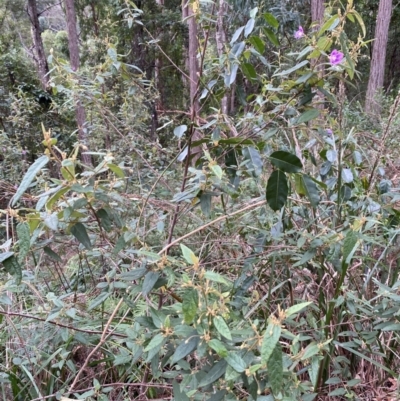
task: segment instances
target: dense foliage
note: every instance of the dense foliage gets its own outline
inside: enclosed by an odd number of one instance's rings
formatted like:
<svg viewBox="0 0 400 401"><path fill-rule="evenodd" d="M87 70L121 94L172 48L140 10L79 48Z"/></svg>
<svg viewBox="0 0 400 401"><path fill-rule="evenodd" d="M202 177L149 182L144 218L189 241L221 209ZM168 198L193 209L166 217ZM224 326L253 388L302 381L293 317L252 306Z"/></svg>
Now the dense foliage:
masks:
<svg viewBox="0 0 400 401"><path fill-rule="evenodd" d="M42 34L50 70L50 90L41 87L34 64L23 45L31 39L22 1L4 1L0 10L1 22L10 28L1 38L0 79L1 98L0 141L0 339L0 392L4 400L119 400L174 399L178 401L360 399L397 396L399 323L398 206L397 134L399 123L400 97L383 96L381 117L365 115L354 88L365 86L365 56L368 46L370 25L362 12L369 2L327 5L322 23L311 23L306 1L228 2L226 37L221 54L216 17L220 3L195 1L192 5L198 31L198 110L190 109L187 53L190 31L181 17L180 2L103 0L75 2L80 25L82 63L78 71L71 70L67 31L60 4L38 1ZM85 109L87 143L79 143L75 115L77 103ZM92 165L82 162L82 154L91 155ZM221 103L228 101L229 114L221 112Z"/></svg>

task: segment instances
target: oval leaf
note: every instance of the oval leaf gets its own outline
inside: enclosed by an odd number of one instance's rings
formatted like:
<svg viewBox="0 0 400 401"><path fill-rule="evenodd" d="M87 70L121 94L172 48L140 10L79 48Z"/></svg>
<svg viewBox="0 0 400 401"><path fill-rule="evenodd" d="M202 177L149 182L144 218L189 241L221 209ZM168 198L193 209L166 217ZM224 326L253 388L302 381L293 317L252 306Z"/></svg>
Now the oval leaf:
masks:
<svg viewBox="0 0 400 401"><path fill-rule="evenodd" d="M306 195L310 202L313 207L317 207L318 204L320 200L320 198L317 187L314 181L307 175L303 174L301 177L302 185Z"/></svg>
<svg viewBox="0 0 400 401"><path fill-rule="evenodd" d="M287 199L288 193L288 187L287 178L284 172L280 170L275 170L271 175L268 180L266 191L266 199L268 204L272 210L276 211L281 209L285 204Z"/></svg>
<svg viewBox="0 0 400 401"><path fill-rule="evenodd" d="M284 151L276 151L271 154L269 158L271 162L274 166L287 173L295 173L300 172L303 166L299 158L295 155L291 153Z"/></svg>
<svg viewBox="0 0 400 401"><path fill-rule="evenodd" d="M192 323L192 322L196 316L198 307L198 294L196 290L192 288L186 291L183 297L182 307L182 311L184 316L184 320L186 324L188 324Z"/></svg>
<svg viewBox="0 0 400 401"><path fill-rule="evenodd" d="M87 249L92 249L92 245L91 243L85 227L83 224L78 222L75 225L71 227L70 231L73 236Z"/></svg>
<svg viewBox="0 0 400 401"><path fill-rule="evenodd" d="M18 260L19 263L22 263L29 251L30 247L30 231L29 224L25 222L17 225L17 232L19 249Z"/></svg>
<svg viewBox="0 0 400 401"><path fill-rule="evenodd" d="M232 340L232 337L229 328L224 319L220 316L216 316L213 320L214 325L217 330L221 335L230 340Z"/></svg>
<svg viewBox="0 0 400 401"><path fill-rule="evenodd" d="M261 157L259 152L256 148L248 146L249 147L244 148L243 150L243 154L246 160L247 160L247 164L249 168L253 173L255 177L257 177L261 175L262 171L262 166L263 168Z"/></svg>
<svg viewBox="0 0 400 401"><path fill-rule="evenodd" d="M175 363L187 356L189 354L197 348L200 339L198 335L192 335L192 336L180 343L178 347L176 349L172 357L171 362L171 363Z"/></svg>
<svg viewBox="0 0 400 401"><path fill-rule="evenodd" d="M145 296L147 296L151 291L159 278L159 273L151 271L149 271L145 276L144 281L142 287L142 294Z"/></svg>
<svg viewBox="0 0 400 401"><path fill-rule="evenodd" d="M314 119L319 116L320 112L318 109L311 109L301 114L297 120L297 124L305 123L310 121Z"/></svg>
<svg viewBox="0 0 400 401"><path fill-rule="evenodd" d="M187 263L191 265L199 264L198 263L199 261L197 256L186 246L183 244L180 245L184 257Z"/></svg>
<svg viewBox="0 0 400 401"><path fill-rule="evenodd" d="M212 368L200 382L198 387L203 387L215 382L217 380L225 373L227 367L227 363L224 359L222 360L221 360L212 367Z"/></svg>
<svg viewBox="0 0 400 401"><path fill-rule="evenodd" d="M261 361L263 364L267 364L279 340L281 333L281 326L271 323L269 323L264 335L263 342L261 348Z"/></svg>

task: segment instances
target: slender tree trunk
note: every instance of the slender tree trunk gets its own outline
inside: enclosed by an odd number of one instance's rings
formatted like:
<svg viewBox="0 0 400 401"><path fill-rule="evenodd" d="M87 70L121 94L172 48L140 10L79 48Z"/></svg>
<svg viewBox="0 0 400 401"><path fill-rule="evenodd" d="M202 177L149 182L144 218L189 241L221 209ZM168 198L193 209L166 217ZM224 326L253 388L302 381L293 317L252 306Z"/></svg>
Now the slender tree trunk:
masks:
<svg viewBox="0 0 400 401"><path fill-rule="evenodd" d="M189 84L190 92L190 106L191 118L193 122L196 122L198 117L200 107L199 106L199 101L197 95L199 83L199 65L197 57L198 49L198 34L196 18L189 0L185 0L185 2L182 10L183 14L183 18L187 20L188 25L189 37L188 60L189 76L190 80ZM200 155L201 147L198 146L191 149L191 153L195 155L193 160L197 160ZM201 138L200 131L194 130L192 137L193 140L197 140Z"/></svg>
<svg viewBox="0 0 400 401"><path fill-rule="evenodd" d="M64 0L66 14L69 50L70 56L70 63L71 69L76 73L79 69L80 65L79 42L74 0ZM80 142L84 145L86 145L87 135L85 127L86 119L86 114L84 106L77 97L75 104L75 113L78 130L78 137ZM92 164L90 155L82 154L82 162L90 166Z"/></svg>
<svg viewBox="0 0 400 401"><path fill-rule="evenodd" d="M219 0L219 7L217 17L217 22L216 39L217 49L218 55L221 60L225 54L227 41L224 26L224 16L226 15L227 5L225 0ZM221 101L221 110L223 114L229 114L229 98L228 93L225 93Z"/></svg>
<svg viewBox="0 0 400 401"><path fill-rule="evenodd" d="M312 23L318 30L324 18L324 0L311 0L311 13ZM320 63L318 64L318 59L311 60L311 64L317 72L320 79L324 76L325 70L324 65ZM313 98L317 108L323 110L325 107L324 103L325 99L324 94L319 93Z"/></svg>
<svg viewBox="0 0 400 401"><path fill-rule="evenodd" d="M379 89L383 87L384 80L386 53L389 27L392 13L392 0L380 0L379 5L376 23L375 36L375 40L373 43L372 57L370 65L370 72L366 97L365 109L367 113L379 115L381 111L380 106L376 101L375 97Z"/></svg>
<svg viewBox="0 0 400 401"><path fill-rule="evenodd" d="M318 23L318 27L320 25L323 19L324 15L324 0L311 0L311 14L312 22L314 23Z"/></svg>
<svg viewBox="0 0 400 401"><path fill-rule="evenodd" d="M37 66L40 81L44 90L49 91L49 70L42 39L40 29L36 0L28 0L28 12L31 22L31 28L32 36L34 47L34 59Z"/></svg>

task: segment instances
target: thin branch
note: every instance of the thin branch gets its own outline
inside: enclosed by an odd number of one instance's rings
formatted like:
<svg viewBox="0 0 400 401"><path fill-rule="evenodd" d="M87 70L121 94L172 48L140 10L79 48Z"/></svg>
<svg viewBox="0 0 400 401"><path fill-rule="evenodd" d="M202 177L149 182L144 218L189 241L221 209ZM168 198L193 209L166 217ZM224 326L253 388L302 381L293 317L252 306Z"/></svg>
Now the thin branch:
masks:
<svg viewBox="0 0 400 401"><path fill-rule="evenodd" d="M199 227L192 231L178 238L165 246L162 250L158 252L158 255L162 255L165 252L171 247L184 240L185 239L190 237L196 233L201 231L206 228L214 224L241 213L247 210L252 209L256 207L264 205L267 202L264 200L251 204L245 207L232 213L221 216L218 218L204 225Z"/></svg>
<svg viewBox="0 0 400 401"><path fill-rule="evenodd" d="M98 331L81 329L76 327L52 321L48 321L44 318L42 318L31 315L20 313L12 312L8 312L0 310L0 315L3 315L7 317L11 317L12 316L25 318L40 321L60 327L67 328L76 331L94 335L97 334L104 334L104 331ZM125 335L112 332L108 333L111 335L111 334L117 337L123 338L127 338L127 336Z"/></svg>

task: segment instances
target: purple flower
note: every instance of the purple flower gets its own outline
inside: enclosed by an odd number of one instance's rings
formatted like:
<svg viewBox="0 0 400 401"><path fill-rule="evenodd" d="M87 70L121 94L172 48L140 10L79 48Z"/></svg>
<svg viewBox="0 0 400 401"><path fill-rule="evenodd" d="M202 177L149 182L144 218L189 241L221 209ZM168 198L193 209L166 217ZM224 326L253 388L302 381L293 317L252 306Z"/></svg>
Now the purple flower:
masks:
<svg viewBox="0 0 400 401"><path fill-rule="evenodd" d="M344 57L344 54L341 52L335 49L331 52L331 53L329 57L330 62L332 65L336 65L341 63Z"/></svg>
<svg viewBox="0 0 400 401"><path fill-rule="evenodd" d="M326 129L325 131L328 136L332 136L333 132L331 129Z"/></svg>
<svg viewBox="0 0 400 401"><path fill-rule="evenodd" d="M295 39L299 39L303 37L304 35L304 31L302 26L299 26L299 29L294 33L294 37Z"/></svg>

